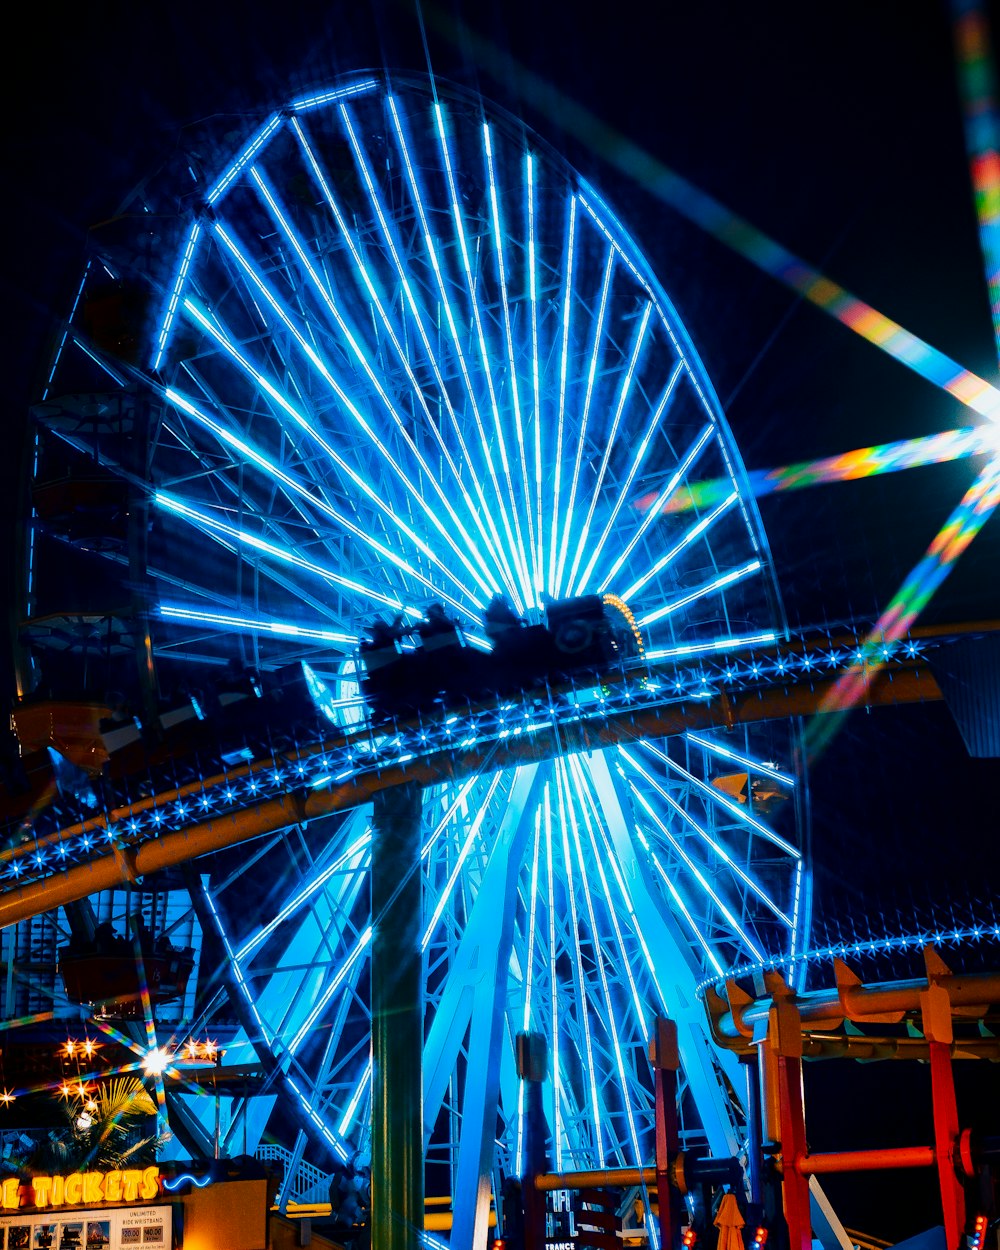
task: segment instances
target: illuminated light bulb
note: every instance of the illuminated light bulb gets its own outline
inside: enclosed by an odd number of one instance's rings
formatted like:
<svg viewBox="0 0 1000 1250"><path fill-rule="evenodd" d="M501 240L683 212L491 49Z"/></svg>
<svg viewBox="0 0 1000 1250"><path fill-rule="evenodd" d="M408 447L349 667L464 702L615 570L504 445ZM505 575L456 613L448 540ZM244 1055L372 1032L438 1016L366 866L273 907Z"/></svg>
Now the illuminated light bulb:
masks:
<svg viewBox="0 0 1000 1250"><path fill-rule="evenodd" d="M148 1075L160 1075L172 1061L173 1057L164 1048L152 1047L142 1061L142 1068Z"/></svg>
<svg viewBox="0 0 1000 1250"><path fill-rule="evenodd" d="M15 1094L11 1091L5 1088L0 1094L0 1101L3 1105L8 1106L15 1100Z"/></svg>
<svg viewBox="0 0 1000 1250"><path fill-rule="evenodd" d="M93 1056L97 1048L97 1044L93 1040L88 1038L82 1044L82 1046L85 1056L89 1058Z"/></svg>
<svg viewBox="0 0 1000 1250"><path fill-rule="evenodd" d="M73 1057L76 1050L76 1042L68 1038L63 1048L66 1057Z"/></svg>

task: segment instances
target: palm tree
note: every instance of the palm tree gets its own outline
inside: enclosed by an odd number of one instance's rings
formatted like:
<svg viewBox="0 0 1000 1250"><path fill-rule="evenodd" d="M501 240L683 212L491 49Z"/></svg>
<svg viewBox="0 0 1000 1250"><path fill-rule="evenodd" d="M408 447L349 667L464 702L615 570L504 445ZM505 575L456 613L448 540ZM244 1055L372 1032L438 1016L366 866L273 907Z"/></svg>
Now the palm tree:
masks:
<svg viewBox="0 0 1000 1250"><path fill-rule="evenodd" d="M105 1171L144 1167L155 1163L157 1150L169 1137L169 1133L147 1133L149 1118L156 1116L156 1105L140 1079L133 1077L119 1077L102 1084L95 1095L84 1094L67 1107L67 1124L65 1129L52 1132L22 1163L32 1170L64 1174L90 1170Z"/></svg>

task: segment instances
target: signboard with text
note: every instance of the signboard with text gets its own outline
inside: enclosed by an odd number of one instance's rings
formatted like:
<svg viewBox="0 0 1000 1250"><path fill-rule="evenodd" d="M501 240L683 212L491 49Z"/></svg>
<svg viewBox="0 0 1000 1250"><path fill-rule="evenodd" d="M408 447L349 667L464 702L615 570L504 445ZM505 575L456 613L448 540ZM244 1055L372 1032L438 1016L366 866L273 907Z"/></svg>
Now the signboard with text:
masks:
<svg viewBox="0 0 1000 1250"><path fill-rule="evenodd" d="M172 1211L169 1205L90 1210L67 1210L32 1213L24 1212L0 1215L0 1250L132 1250L138 1246L141 1250L170 1250L172 1233Z"/></svg>

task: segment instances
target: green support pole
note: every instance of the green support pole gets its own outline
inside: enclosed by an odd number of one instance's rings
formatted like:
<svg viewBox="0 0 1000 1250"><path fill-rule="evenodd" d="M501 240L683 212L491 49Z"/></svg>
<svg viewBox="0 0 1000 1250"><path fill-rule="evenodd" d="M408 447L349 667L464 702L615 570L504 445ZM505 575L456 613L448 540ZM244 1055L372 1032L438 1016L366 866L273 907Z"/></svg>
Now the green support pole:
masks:
<svg viewBox="0 0 1000 1250"><path fill-rule="evenodd" d="M371 998L373 1065L371 1222L372 1250L416 1250L423 1227L424 1205L422 1078L423 1026L423 995L420 938L422 910L420 856L422 793L414 783L378 792L374 800L372 859L372 911L374 928L371 969Z"/></svg>

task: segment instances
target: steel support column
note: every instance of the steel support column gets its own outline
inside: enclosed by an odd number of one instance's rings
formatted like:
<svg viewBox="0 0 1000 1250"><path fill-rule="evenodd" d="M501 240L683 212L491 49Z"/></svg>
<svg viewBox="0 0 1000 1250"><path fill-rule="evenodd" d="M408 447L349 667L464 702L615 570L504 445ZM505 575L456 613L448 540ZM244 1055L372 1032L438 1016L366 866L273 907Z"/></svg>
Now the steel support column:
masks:
<svg viewBox="0 0 1000 1250"><path fill-rule="evenodd" d="M423 1227L424 1189L422 1138L422 1088L423 1004L420 942L421 902L420 840L422 793L413 783L377 793L374 804L372 855L372 902L373 932L371 994L373 1066L372 1151L372 1250L416 1250Z"/></svg>

